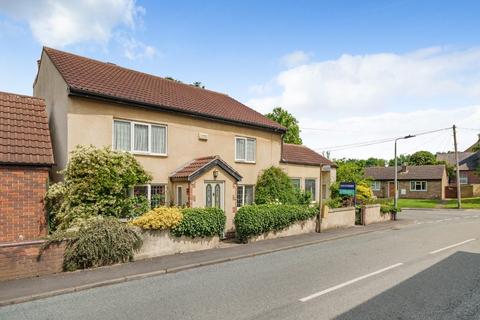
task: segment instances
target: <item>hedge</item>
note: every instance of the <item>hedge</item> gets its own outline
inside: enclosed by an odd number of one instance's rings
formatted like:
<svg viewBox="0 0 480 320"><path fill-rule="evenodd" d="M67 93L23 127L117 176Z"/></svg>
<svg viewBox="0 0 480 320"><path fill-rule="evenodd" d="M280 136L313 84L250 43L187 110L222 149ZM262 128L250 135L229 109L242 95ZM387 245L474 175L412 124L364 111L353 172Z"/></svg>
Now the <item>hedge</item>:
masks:
<svg viewBox="0 0 480 320"><path fill-rule="evenodd" d="M198 237L222 236L224 231L226 220L225 212L218 208L187 208L182 210L183 218L178 225L171 229L171 233L175 236L179 237L181 236L185 236L193 238Z"/></svg>
<svg viewBox="0 0 480 320"><path fill-rule="evenodd" d="M289 226L298 221L303 221L316 216L319 212L318 206L311 207L303 205L262 204L264 205L254 205L244 206L239 209L235 216L234 223L238 239L244 241L253 236L262 234L271 231L281 230Z"/></svg>

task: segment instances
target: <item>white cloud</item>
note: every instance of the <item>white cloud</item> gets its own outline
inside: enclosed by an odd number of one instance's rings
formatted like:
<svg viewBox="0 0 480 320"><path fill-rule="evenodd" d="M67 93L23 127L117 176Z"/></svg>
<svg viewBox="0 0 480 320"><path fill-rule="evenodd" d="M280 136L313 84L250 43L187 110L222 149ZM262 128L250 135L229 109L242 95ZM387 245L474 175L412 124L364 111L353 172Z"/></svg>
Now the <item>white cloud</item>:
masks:
<svg viewBox="0 0 480 320"><path fill-rule="evenodd" d="M300 126L306 128L316 128L321 130L302 130L303 142L311 147L325 147L393 137L451 126L455 123L459 126L480 128L480 48L457 50L435 47L420 50L404 54L384 53L364 55L343 55L334 60L318 61L287 69L268 82L269 91L252 91L252 97L246 103L264 114L276 106L282 106L295 115L300 122ZM422 149L433 151L440 151L452 148L451 133L446 131L416 138L400 144L400 152L412 152ZM331 154L335 157L354 157L365 158L371 156L392 158L393 144L389 143L360 148L337 150ZM475 142L477 132L464 130L459 132L460 150Z"/></svg>
<svg viewBox="0 0 480 320"><path fill-rule="evenodd" d="M157 51L154 47L147 45L140 41L130 36L126 35L122 35L118 34L116 38L118 43L123 47L125 57L131 60L141 59L146 58L152 58L157 55Z"/></svg>
<svg viewBox="0 0 480 320"><path fill-rule="evenodd" d="M312 130L304 129L301 134L305 144L319 151L331 150L331 155L336 158L348 157L367 158L371 156L389 159L393 157L393 141L382 144L377 144L361 147L338 147L344 145L376 140L385 139L450 127L455 124L459 127L458 134L459 150L463 150L475 142L477 138L477 131L464 129L465 128L480 128L480 105L464 107L454 107L446 109L425 109L409 112L389 112L367 116L349 117L328 121L304 118L300 120L301 126L305 128L316 128L321 130ZM399 142L399 153L412 153L419 150L427 150L433 152L453 150L452 130L448 130L419 136L409 140Z"/></svg>
<svg viewBox="0 0 480 320"><path fill-rule="evenodd" d="M282 64L289 68L298 66L307 63L310 59L311 55L304 52L305 51L298 50L293 52L292 52L283 56L280 60Z"/></svg>
<svg viewBox="0 0 480 320"><path fill-rule="evenodd" d="M306 64L283 71L274 79L280 91L278 95L253 97L248 103L263 111L268 110L277 105L281 105L293 111L318 116L327 112L361 113L373 110L391 109L407 103L423 101L431 105L432 99L449 99L453 97L480 97L480 48L460 51L450 51L439 48L430 48L405 54L382 53L367 55L343 55L337 59Z"/></svg>
<svg viewBox="0 0 480 320"><path fill-rule="evenodd" d="M145 13L145 9L137 5L135 0L86 0L66 1L44 0L28 0L24 1L5 1L0 3L0 10L5 11L17 19L27 21L34 38L43 45L59 47L82 43L95 43L103 46L107 45L116 31L120 30L132 32L142 24L142 17ZM152 46L144 45L130 35L130 49L125 51L128 58L135 57L152 56L155 50ZM138 48L145 53L138 54Z"/></svg>

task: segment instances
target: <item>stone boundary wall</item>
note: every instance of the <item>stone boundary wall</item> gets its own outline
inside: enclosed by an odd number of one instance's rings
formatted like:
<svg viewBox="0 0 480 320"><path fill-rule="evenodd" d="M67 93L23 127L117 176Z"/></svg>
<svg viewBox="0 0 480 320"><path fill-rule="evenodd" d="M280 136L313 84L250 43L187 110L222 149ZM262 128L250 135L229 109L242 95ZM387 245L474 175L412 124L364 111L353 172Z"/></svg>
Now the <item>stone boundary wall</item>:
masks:
<svg viewBox="0 0 480 320"><path fill-rule="evenodd" d="M138 260L173 254L197 251L215 248L219 246L220 240L218 236L201 238L177 237L171 235L169 230L144 230L138 229L139 232L143 240L143 244L139 251L134 255L134 259Z"/></svg>
<svg viewBox="0 0 480 320"><path fill-rule="evenodd" d="M37 241L13 242L0 244L0 281L18 278L32 277L61 272L63 269L63 258L65 247L65 243L56 244L52 244L40 254L41 248L45 241L43 240L35 240Z"/></svg>
<svg viewBox="0 0 480 320"><path fill-rule="evenodd" d="M257 236L254 236L248 239L248 243L264 240L290 236L295 235L310 233L316 232L317 222L317 216L306 220L297 222L286 228L282 230L275 231L271 231Z"/></svg>
<svg viewBox="0 0 480 320"><path fill-rule="evenodd" d="M363 225L368 225L373 223L389 221L393 219L392 218L391 213L388 213L382 214L380 209L382 205L378 204L373 204L375 205L366 205L362 207L362 219Z"/></svg>
<svg viewBox="0 0 480 320"><path fill-rule="evenodd" d="M329 229L353 227L355 224L355 207L347 207L345 208L328 209L328 212L324 211L321 219L320 228L321 232Z"/></svg>

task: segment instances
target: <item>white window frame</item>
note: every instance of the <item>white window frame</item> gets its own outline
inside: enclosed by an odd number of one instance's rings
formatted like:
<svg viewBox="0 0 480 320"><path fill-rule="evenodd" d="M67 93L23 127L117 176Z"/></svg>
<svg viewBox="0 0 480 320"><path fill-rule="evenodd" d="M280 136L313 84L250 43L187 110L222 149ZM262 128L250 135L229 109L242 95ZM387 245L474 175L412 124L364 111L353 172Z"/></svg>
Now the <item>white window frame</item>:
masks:
<svg viewBox="0 0 480 320"><path fill-rule="evenodd" d="M130 150L125 150L134 154L146 155L168 156L168 126L163 124L141 122L129 120L119 119L114 119L112 125L112 146L116 145L115 144L115 122L117 121L119 122L130 123L131 128L130 129ZM151 127L154 126L161 127L165 128L165 153L157 153L151 152L152 148L152 136L151 131L152 133ZM148 151L143 151L135 150L134 147L135 141L134 143L135 131L135 124L140 125L148 126ZM125 151L124 149L119 151Z"/></svg>
<svg viewBox="0 0 480 320"><path fill-rule="evenodd" d="M235 137L234 143L235 153L235 161L237 162L250 163L256 163L257 146L256 142L257 142L255 138L243 137ZM247 142L249 141L253 141L254 143L254 157L253 161L251 160L247 160ZM245 151L244 158L239 158L238 155L239 157L237 150L237 141L239 140L244 140L245 144Z"/></svg>
<svg viewBox="0 0 480 320"><path fill-rule="evenodd" d="M381 189L381 181L372 181L372 191L380 191Z"/></svg>
<svg viewBox="0 0 480 320"><path fill-rule="evenodd" d="M292 184L293 186L293 180L298 180L299 184L298 182L298 186L299 190L302 190L302 179L298 177L292 177L291 176L290 181Z"/></svg>
<svg viewBox="0 0 480 320"><path fill-rule="evenodd" d="M417 180L413 180L411 181L410 182L410 191L415 192L424 192L428 191L428 182L426 181ZM425 189L422 189L422 183L425 183ZM417 185L419 184L420 185L420 189L417 189ZM412 186L413 185L416 187L412 188Z"/></svg>
<svg viewBox="0 0 480 320"><path fill-rule="evenodd" d="M237 199L236 204L237 208L239 208L241 207L245 205L245 187L249 187L251 186L253 190L253 195L252 193L253 199L252 204L255 203L255 185L250 185L246 184L248 185L237 185L237 196L238 198L238 188L241 188L242 190L241 206L239 207L238 204L238 199Z"/></svg>
<svg viewBox="0 0 480 320"><path fill-rule="evenodd" d="M152 197L151 193L151 189L152 185L161 185L165 187L165 205L168 204L167 197L168 199L168 187L167 183L152 183L150 184L141 184L133 186L135 187L147 187L147 198L149 206L151 206L151 197ZM134 188L132 188L131 191L131 195L134 196Z"/></svg>
<svg viewBox="0 0 480 320"><path fill-rule="evenodd" d="M461 185L465 185L468 184L468 175L464 173L461 173L460 171L459 181Z"/></svg>
<svg viewBox="0 0 480 320"><path fill-rule="evenodd" d="M316 194L312 195L312 199L311 203L316 202L316 199L319 191L317 178L312 178L306 177L304 180L304 185L303 183L304 188L304 192L307 192L306 184L307 180L313 180L316 182L314 183L315 189L315 193Z"/></svg>

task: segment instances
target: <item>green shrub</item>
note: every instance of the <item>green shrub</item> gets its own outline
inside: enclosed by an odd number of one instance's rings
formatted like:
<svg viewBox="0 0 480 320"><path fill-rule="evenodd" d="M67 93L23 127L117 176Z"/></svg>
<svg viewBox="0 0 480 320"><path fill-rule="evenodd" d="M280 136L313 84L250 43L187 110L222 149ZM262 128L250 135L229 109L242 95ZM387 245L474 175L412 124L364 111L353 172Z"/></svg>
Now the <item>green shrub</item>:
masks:
<svg viewBox="0 0 480 320"><path fill-rule="evenodd" d="M135 251L141 247L142 241L139 235L127 225L114 218L93 219L76 232L66 233L60 229L57 235L54 234L48 243L56 242L63 238L68 238L64 256L64 269L68 271L101 266L130 261L133 257Z"/></svg>
<svg viewBox="0 0 480 320"><path fill-rule="evenodd" d="M402 210L399 208L395 208L393 203L389 202L383 202L379 204L381 205L380 210L382 214L390 213L394 214L399 212Z"/></svg>
<svg viewBox="0 0 480 320"><path fill-rule="evenodd" d="M343 206L342 199L343 198L335 197L337 198L332 198L325 201L325 205L329 207L330 208L334 209L335 208L339 208Z"/></svg>
<svg viewBox="0 0 480 320"><path fill-rule="evenodd" d="M176 237L184 236L193 238L198 237L222 236L225 228L226 218L225 213L220 208L186 208L182 210L183 218L178 225L171 229L171 233Z"/></svg>
<svg viewBox="0 0 480 320"><path fill-rule="evenodd" d="M66 168L62 173L64 177L64 182L50 186L45 198L49 214L53 216L54 226L63 229L67 229L76 224L76 220L84 220L97 216L110 216L123 218L137 216L146 211L146 200L128 196L134 185L147 183L151 178L131 153L114 151L109 148L96 148L92 146L79 146L71 154L70 160Z"/></svg>
<svg viewBox="0 0 480 320"><path fill-rule="evenodd" d="M257 180L255 187L255 204L262 204L279 203L283 204L302 204L309 203L311 199L310 195L302 191L295 188L287 174L280 168L272 166L270 168L263 170Z"/></svg>
<svg viewBox="0 0 480 320"><path fill-rule="evenodd" d="M244 206L239 209L235 216L234 222L237 235L240 241L245 241L250 237L271 231L281 230L289 226L298 221L302 221L316 216L319 212L318 206L312 207L304 205L290 205L268 204L262 205L254 205Z"/></svg>
<svg viewBox="0 0 480 320"><path fill-rule="evenodd" d="M182 221L183 215L179 208L173 207L158 207L153 209L141 216L133 220L131 224L139 227L143 229L160 230L170 229L176 226Z"/></svg>

